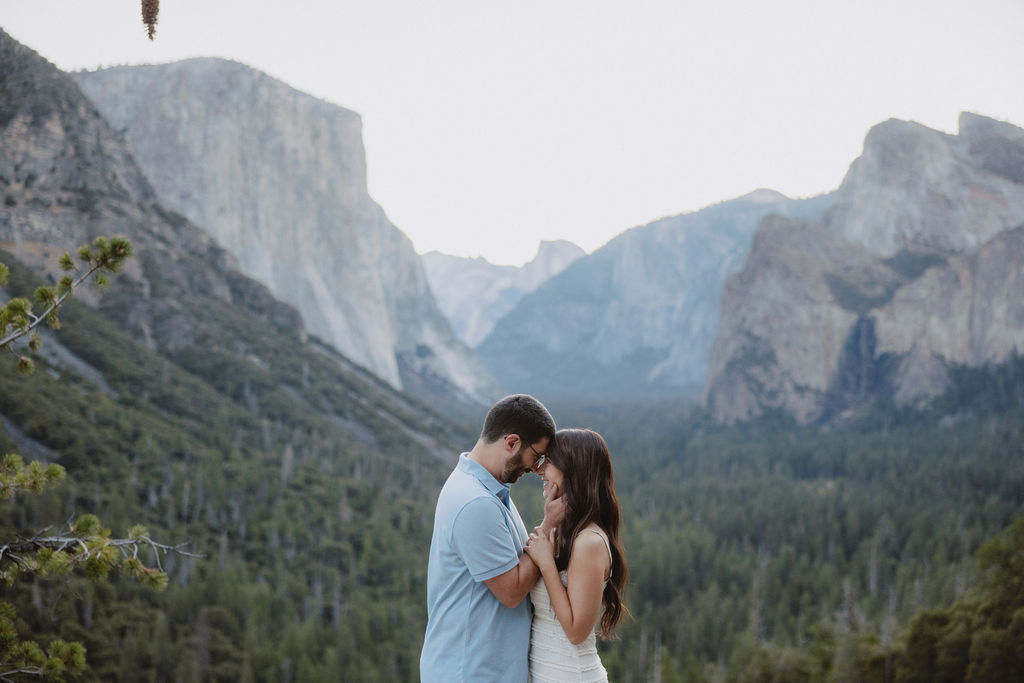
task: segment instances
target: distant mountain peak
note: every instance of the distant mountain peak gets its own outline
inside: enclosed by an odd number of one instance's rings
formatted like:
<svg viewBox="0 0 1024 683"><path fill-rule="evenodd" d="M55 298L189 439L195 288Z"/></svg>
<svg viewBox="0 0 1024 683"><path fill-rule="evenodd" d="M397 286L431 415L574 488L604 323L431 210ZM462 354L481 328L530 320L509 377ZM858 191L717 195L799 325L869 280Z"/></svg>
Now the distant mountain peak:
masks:
<svg viewBox="0 0 1024 683"><path fill-rule="evenodd" d="M565 251L574 252L580 254L585 253L584 250L574 243L570 241L562 239L557 239L553 240L540 240L537 251L535 254L535 258L546 252L555 250L560 252Z"/></svg>
<svg viewBox="0 0 1024 683"><path fill-rule="evenodd" d="M788 200L789 198L781 193L771 189L764 188L760 188L740 197L739 199L748 201L757 204L766 204L775 203Z"/></svg>
<svg viewBox="0 0 1024 683"><path fill-rule="evenodd" d="M441 308L447 316L456 332L467 343L474 347L492 331L495 322L523 297L586 253L581 248L567 240L544 240L539 243L535 257L521 268L493 264L482 257L457 257L434 251L423 254L422 258L431 287Z"/></svg>

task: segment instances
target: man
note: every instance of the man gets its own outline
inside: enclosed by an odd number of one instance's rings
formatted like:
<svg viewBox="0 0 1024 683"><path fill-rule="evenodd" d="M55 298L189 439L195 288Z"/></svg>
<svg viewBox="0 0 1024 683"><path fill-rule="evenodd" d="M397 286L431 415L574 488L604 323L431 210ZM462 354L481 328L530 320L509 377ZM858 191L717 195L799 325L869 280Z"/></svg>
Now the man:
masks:
<svg viewBox="0 0 1024 683"><path fill-rule="evenodd" d="M530 602L524 599L539 577L539 571L523 550L529 536L509 493L511 484L540 464L555 433L555 423L547 409L532 396L520 394L501 399L488 411L480 437L471 452L461 454L458 465L443 486L437 502L428 568L427 601L428 621L419 665L422 683L473 681L527 681L531 618ZM556 492L548 492L543 526L545 532L559 523L565 512Z"/></svg>

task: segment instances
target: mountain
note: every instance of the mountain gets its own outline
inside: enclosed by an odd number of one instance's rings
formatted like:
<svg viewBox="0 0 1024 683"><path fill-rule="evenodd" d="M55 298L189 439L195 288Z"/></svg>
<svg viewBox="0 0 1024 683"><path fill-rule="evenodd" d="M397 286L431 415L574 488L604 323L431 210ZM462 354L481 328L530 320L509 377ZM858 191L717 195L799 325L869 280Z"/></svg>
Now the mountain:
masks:
<svg viewBox="0 0 1024 683"><path fill-rule="evenodd" d="M145 524L155 538L188 545L207 559L163 557L171 587L159 595L141 593L130 581L97 585L77 578L21 580L4 592L33 636L82 640L88 649L90 680L119 680L121 672L186 680L282 680L363 680L412 679L424 620L418 599L424 585L423 573L408 568L408 557L426 557L433 499L461 445L476 435L388 384L306 333L298 311L239 270L235 259L192 222L164 206L121 138L67 75L0 30L0 259L13 271L5 294L23 297L52 276L58 254L102 235L124 234L137 250L102 298L83 287L61 313L62 329L48 332L34 375L18 375L14 358L0 365L0 451L30 454L63 464L71 481L48 497L2 501L0 537L7 538L92 511L120 535L133 523Z"/></svg>
<svg viewBox="0 0 1024 683"><path fill-rule="evenodd" d="M352 426L354 435L368 438L370 414L393 425L405 423L412 443L437 443L429 436L443 419L411 397L394 390L358 365L307 334L298 312L288 303L274 298L264 286L240 272L236 261L198 226L163 206L125 143L68 76L0 30L0 46L6 67L0 85L0 208L0 247L43 274L53 274L59 253L90 242L98 235L122 234L132 240L138 256L129 260L109 293L101 297L84 289L75 297L89 303L147 349L193 371L215 361L247 368L235 381L249 374L299 368L303 371L286 379L300 406L315 399L305 394L314 375L332 379L361 399L316 407L336 423Z"/></svg>
<svg viewBox="0 0 1024 683"><path fill-rule="evenodd" d="M520 301L477 348L481 358L505 386L546 396L641 395L652 393L697 393L705 380L711 346L716 334L721 290L726 277L742 266L754 231L764 215L775 214L809 218L820 216L831 200L828 196L796 201L770 190L762 190L691 213L669 217L629 230L590 255L581 258Z"/></svg>
<svg viewBox="0 0 1024 683"><path fill-rule="evenodd" d="M705 397L712 413L721 420L743 420L778 408L803 422L840 417L878 397L889 397L899 405L923 406L947 389L952 369L1002 363L1024 351L1024 148L1024 129L973 114L962 114L959 135L947 135L914 123L892 120L877 125L867 135L862 156L853 163L821 224L769 218L761 225L743 270L728 281L723 299L722 318L711 361Z"/></svg>
<svg viewBox="0 0 1024 683"><path fill-rule="evenodd" d="M521 267L494 265L482 257L472 258L456 257L435 251L426 253L422 257L428 280L441 309L451 322L457 335L471 347L475 347L490 333L498 319L506 313L525 295L533 291L543 282L561 271L586 252L567 240L541 241L535 258Z"/></svg>
<svg viewBox="0 0 1024 683"><path fill-rule="evenodd" d="M250 67L220 59L194 59L157 66L120 67L72 74L74 79L107 120L122 133L162 205L200 225L237 260L243 272L266 285L277 296L294 301L309 331L392 385L432 401L454 396L464 403L489 403L500 391L473 353L456 338L432 296L423 268L408 238L395 227L368 194L360 117L355 113L300 92Z"/></svg>

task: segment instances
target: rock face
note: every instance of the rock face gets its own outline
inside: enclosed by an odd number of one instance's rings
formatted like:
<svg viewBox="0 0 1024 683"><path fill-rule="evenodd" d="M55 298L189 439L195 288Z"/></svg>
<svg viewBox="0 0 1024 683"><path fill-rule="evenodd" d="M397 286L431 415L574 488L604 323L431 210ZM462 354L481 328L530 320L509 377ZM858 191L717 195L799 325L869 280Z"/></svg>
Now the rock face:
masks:
<svg viewBox="0 0 1024 683"><path fill-rule="evenodd" d="M494 332L476 349L493 373L511 389L538 392L546 396L637 395L653 393L698 393L705 379L711 347L717 328L721 290L726 277L741 267L757 224L769 213L816 219L830 202L828 197L794 201L769 190L759 191L694 213L666 218L625 232L591 255L581 258L526 296L498 323L499 332Z"/></svg>
<svg viewBox="0 0 1024 683"><path fill-rule="evenodd" d="M903 403L920 403L945 389L945 366L951 364L975 367L1004 362L1013 353L1024 353L1024 226L999 233L970 254L951 255L922 274L920 278L897 290L889 303L872 312L878 340L876 354L902 358L895 388L897 400ZM1018 223L1024 225L1024 213Z"/></svg>
<svg viewBox="0 0 1024 683"><path fill-rule="evenodd" d="M244 272L268 286L275 295L295 302L310 332L394 386L434 399L439 391L460 394L465 401L488 402L499 390L470 350L456 339L432 296L421 264L410 243L368 195L359 115L307 95L244 65L219 59L195 59L161 66L123 67L73 74L75 80L113 126L123 133L136 159L155 187L159 200L206 230L235 257Z"/></svg>
<svg viewBox="0 0 1024 683"><path fill-rule="evenodd" d="M747 419L769 408L782 408L804 421L817 416L836 376L847 341L858 322L859 310L889 295L900 277L879 259L815 223L801 223L774 216L765 220L756 235L744 269L729 280L725 288L721 321L710 361L707 403L717 418L733 421Z"/></svg>
<svg viewBox="0 0 1024 683"><path fill-rule="evenodd" d="M1005 361L1011 354L1024 352L1024 170L1024 130L972 114L961 115L959 136L949 136L908 122L886 121L867 134L863 156L853 163L821 225L769 219L760 227L744 269L729 280L723 297L722 320L713 351L705 397L711 412L722 421L743 420L777 408L804 422L842 416L877 396L890 396L903 405L922 405L946 389L951 365L977 366Z"/></svg>
<svg viewBox="0 0 1024 683"><path fill-rule="evenodd" d="M521 267L495 265L480 257L472 258L457 257L434 251L424 254L422 258L428 280L440 307L450 321L457 335L473 348L477 345L492 331L495 323L525 295L535 290L540 284L563 270L571 263L586 253L570 241L553 241L542 241L533 260Z"/></svg>

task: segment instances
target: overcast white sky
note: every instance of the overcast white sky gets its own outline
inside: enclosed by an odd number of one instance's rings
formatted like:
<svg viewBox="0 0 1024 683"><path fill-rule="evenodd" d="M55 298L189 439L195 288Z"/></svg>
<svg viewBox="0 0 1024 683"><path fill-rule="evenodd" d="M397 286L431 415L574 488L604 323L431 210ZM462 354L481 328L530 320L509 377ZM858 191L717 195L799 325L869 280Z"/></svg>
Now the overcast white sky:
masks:
<svg viewBox="0 0 1024 683"><path fill-rule="evenodd" d="M435 0L163 0L155 43L145 39L137 0L0 0L0 26L65 70L107 65L164 62L198 55L234 58L362 115L371 194L422 253L433 249L517 265L531 258L540 239L569 239L590 252L630 227L768 187L798 198L836 188L873 124L894 116L955 133L958 112L966 109L1024 126L1024 0L703 0L631 0Z"/></svg>

